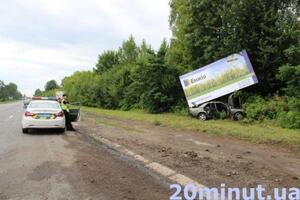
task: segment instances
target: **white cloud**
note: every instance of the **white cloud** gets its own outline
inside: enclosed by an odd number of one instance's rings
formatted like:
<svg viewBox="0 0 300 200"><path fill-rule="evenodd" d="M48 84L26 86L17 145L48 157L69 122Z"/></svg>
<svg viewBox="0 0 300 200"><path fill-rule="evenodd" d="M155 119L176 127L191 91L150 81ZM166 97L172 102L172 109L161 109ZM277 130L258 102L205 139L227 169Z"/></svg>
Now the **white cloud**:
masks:
<svg viewBox="0 0 300 200"><path fill-rule="evenodd" d="M1 2L0 13L0 80L17 83L20 89L28 94L32 94L36 88L43 88L45 82L51 79L55 79L59 82L63 77L71 74L77 70L91 70L96 62L98 54L104 50L109 49L116 49L131 33L135 36L138 42L145 38L154 48L158 48L163 38L170 38L171 33L168 27L168 19L169 11L168 0L154 0L150 1L146 0L87 0L83 1L65 0L12 0L10 1Z"/></svg>
<svg viewBox="0 0 300 200"><path fill-rule="evenodd" d="M91 69L95 63L94 58L97 54L88 53L89 49L84 50L84 47L76 46L68 46L57 48L44 48L38 47L24 43L12 41L8 41L0 40L0 80L4 80L7 82L13 82L17 83L21 90L31 95L36 88L42 88L47 80L55 79L58 83L64 77L70 74L76 70L82 70ZM86 52L83 54L80 52Z"/></svg>

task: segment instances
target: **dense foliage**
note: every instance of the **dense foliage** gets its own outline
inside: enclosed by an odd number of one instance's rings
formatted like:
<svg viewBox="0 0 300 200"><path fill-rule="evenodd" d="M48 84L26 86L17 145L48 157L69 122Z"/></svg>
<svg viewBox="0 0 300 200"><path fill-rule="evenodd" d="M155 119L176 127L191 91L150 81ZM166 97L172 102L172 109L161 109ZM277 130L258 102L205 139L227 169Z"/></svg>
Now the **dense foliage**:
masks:
<svg viewBox="0 0 300 200"><path fill-rule="evenodd" d="M14 100L18 100L22 98L22 94L18 91L18 88L16 84L12 83L10 83L7 85L2 81L0 79L0 101Z"/></svg>
<svg viewBox="0 0 300 200"><path fill-rule="evenodd" d="M153 50L144 40L141 45L137 44L132 36L117 50L108 50L99 55L97 63L93 71L77 72L63 80L62 86L72 100L80 101L85 105L114 109L142 109L154 113L169 111L181 112L186 107L185 98L178 79L179 75L208 64L221 58L240 51L246 48L258 77L260 83L244 90L247 97L245 107L249 119L256 120L272 120L284 127L291 128L299 128L300 68L300 39L299 2L295 0L230 0L226 1L208 0L171 0L170 26L173 33L173 37L170 42L163 41L158 51ZM233 75L229 74L227 79Z"/></svg>
<svg viewBox="0 0 300 200"><path fill-rule="evenodd" d="M300 103L299 98L291 97L283 97L275 96L271 98L264 98L257 96L253 96L249 99L245 105L245 109L247 114L248 119L262 121L266 120L270 120L274 121L281 126L287 128L300 128Z"/></svg>
<svg viewBox="0 0 300 200"><path fill-rule="evenodd" d="M247 50L260 82L256 87L252 87L252 91L259 92L260 94L267 95L281 90L281 88L285 83L277 79L276 76L280 67L287 64L292 66L299 65L300 61L300 44L299 1L293 0L278 0L274 1L264 0L229 0L220 2L216 0L172 0L170 4L171 6L171 18L170 23L173 33L175 39L173 39L170 52L170 60L173 64L189 70L198 68L226 56L239 51L243 49Z"/></svg>
<svg viewBox="0 0 300 200"><path fill-rule="evenodd" d="M136 108L147 110L154 113L168 111L182 99L180 86L178 78L179 72L166 64L166 55L169 47L166 41L163 42L159 50L156 52L144 41L139 47L132 36L126 41L124 42L118 51L107 51L100 55L96 67L93 72L89 71L75 73L71 76L64 79L62 83L63 88L68 94L71 99L79 101L85 105L114 109L122 109L126 110Z"/></svg>
<svg viewBox="0 0 300 200"><path fill-rule="evenodd" d="M59 88L59 87L56 81L55 80L51 80L47 82L45 86L45 91L48 91L53 90Z"/></svg>

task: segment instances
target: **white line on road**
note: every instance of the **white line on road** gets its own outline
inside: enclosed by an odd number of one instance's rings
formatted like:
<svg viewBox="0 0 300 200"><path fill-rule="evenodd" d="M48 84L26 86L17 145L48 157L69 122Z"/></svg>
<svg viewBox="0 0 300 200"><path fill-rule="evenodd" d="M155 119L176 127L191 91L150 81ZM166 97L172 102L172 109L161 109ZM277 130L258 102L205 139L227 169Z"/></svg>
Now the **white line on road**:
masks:
<svg viewBox="0 0 300 200"><path fill-rule="evenodd" d="M15 116L11 115L10 114L9 119L11 119Z"/></svg>
<svg viewBox="0 0 300 200"><path fill-rule="evenodd" d="M112 148L126 155L134 158L138 161L144 164L144 166L148 168L166 178L170 180L169 181L177 183L183 186L187 184L194 184L196 187L201 188L207 188L207 186L203 185L192 179L175 171L170 168L156 162L151 161L138 154L136 154L133 152L120 145L100 136L91 136L95 139L99 140L111 148Z"/></svg>
<svg viewBox="0 0 300 200"><path fill-rule="evenodd" d="M197 145L202 146L200 145L207 146L214 147L216 146L208 143L202 142L196 140L190 139L188 139L186 140L194 143Z"/></svg>

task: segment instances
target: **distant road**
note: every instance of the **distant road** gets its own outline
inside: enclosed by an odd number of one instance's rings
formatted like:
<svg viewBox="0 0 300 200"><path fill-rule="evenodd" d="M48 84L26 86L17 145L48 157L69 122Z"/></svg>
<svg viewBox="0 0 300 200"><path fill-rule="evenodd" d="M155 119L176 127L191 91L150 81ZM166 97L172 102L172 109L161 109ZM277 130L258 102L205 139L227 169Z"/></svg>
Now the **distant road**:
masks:
<svg viewBox="0 0 300 200"><path fill-rule="evenodd" d="M27 135L22 134L21 129L21 118L23 111L22 102L17 102L6 104L0 104L0 200L41 200L45 199L54 200L63 200L67 199L74 200L83 200L87 199L104 200L125 199L138 200L168 199L168 190L162 185L151 177L143 173L132 165L119 159L116 155L110 154L104 147L92 144L83 136L79 133L69 132L63 135L56 134L56 131L36 131Z"/></svg>

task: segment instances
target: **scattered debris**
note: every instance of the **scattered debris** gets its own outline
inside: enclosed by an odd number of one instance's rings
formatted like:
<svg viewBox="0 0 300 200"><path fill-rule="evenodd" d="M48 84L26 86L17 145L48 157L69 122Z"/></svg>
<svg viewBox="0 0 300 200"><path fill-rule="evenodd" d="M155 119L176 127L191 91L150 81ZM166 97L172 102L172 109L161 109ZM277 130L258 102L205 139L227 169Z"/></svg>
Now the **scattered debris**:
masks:
<svg viewBox="0 0 300 200"><path fill-rule="evenodd" d="M239 173L235 171L231 172L232 175L239 175Z"/></svg>
<svg viewBox="0 0 300 200"><path fill-rule="evenodd" d="M280 179L276 179L273 181L277 182L281 182L283 180Z"/></svg>
<svg viewBox="0 0 300 200"><path fill-rule="evenodd" d="M92 183L96 182L95 181L95 180L91 178L90 181Z"/></svg>
<svg viewBox="0 0 300 200"><path fill-rule="evenodd" d="M163 153L167 152L167 148L163 147L159 150L157 151Z"/></svg>
<svg viewBox="0 0 300 200"><path fill-rule="evenodd" d="M233 171L228 173L227 172L226 176L235 176L239 175L239 172L235 171Z"/></svg>
<svg viewBox="0 0 300 200"><path fill-rule="evenodd" d="M198 157L198 154L193 151L188 151L184 153L186 157L189 157L194 158Z"/></svg>
<svg viewBox="0 0 300 200"><path fill-rule="evenodd" d="M271 158L277 158L277 156L273 155L271 155Z"/></svg>

